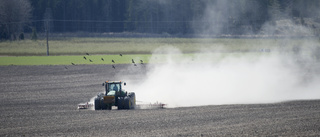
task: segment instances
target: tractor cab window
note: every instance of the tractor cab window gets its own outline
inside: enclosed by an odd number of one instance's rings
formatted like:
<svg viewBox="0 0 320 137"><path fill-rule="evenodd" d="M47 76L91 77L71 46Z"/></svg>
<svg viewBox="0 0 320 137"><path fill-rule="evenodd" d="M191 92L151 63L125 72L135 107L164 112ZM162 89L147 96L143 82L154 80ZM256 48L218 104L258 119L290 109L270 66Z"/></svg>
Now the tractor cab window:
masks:
<svg viewBox="0 0 320 137"><path fill-rule="evenodd" d="M116 92L120 91L120 83L111 83L108 85L109 89L108 91L116 91Z"/></svg>

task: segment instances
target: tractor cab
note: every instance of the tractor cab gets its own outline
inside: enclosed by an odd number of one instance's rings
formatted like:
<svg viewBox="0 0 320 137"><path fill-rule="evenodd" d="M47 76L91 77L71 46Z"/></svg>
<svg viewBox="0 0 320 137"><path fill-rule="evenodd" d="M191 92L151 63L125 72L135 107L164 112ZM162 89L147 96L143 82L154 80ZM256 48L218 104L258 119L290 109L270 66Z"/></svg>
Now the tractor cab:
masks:
<svg viewBox="0 0 320 137"><path fill-rule="evenodd" d="M124 90L123 88L122 90L122 84L125 85L127 84L125 83L120 82L122 81L105 81L107 82L103 83L103 86L105 86L105 96L125 96L126 94Z"/></svg>

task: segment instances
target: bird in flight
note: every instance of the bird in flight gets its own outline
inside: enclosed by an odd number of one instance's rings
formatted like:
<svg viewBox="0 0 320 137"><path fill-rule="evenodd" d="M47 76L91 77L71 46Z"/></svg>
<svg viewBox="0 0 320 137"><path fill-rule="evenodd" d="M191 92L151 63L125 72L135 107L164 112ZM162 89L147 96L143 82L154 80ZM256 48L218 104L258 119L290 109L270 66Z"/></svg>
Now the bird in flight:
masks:
<svg viewBox="0 0 320 137"><path fill-rule="evenodd" d="M101 58L102 61L105 61L103 60L105 59Z"/></svg>
<svg viewBox="0 0 320 137"><path fill-rule="evenodd" d="M86 60L87 58L84 56L83 58Z"/></svg>
<svg viewBox="0 0 320 137"><path fill-rule="evenodd" d="M112 58L112 62L115 63L115 62Z"/></svg>

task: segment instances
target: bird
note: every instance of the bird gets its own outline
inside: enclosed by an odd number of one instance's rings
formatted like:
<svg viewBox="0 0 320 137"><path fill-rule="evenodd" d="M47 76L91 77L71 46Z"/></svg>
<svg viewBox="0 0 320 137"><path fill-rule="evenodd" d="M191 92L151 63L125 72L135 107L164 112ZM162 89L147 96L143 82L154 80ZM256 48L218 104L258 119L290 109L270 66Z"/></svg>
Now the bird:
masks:
<svg viewBox="0 0 320 137"><path fill-rule="evenodd" d="M132 63L135 63L133 59L132 58Z"/></svg>
<svg viewBox="0 0 320 137"><path fill-rule="evenodd" d="M143 63L143 60L140 60L141 63Z"/></svg>
<svg viewBox="0 0 320 137"><path fill-rule="evenodd" d="M86 60L87 58L84 56L83 58Z"/></svg>
<svg viewBox="0 0 320 137"><path fill-rule="evenodd" d="M138 66L135 64L134 62L134 66Z"/></svg>
<svg viewBox="0 0 320 137"><path fill-rule="evenodd" d="M115 67L116 66L112 65L112 68L115 69Z"/></svg>
<svg viewBox="0 0 320 137"><path fill-rule="evenodd" d="M69 69L66 67L65 65L65 69Z"/></svg>
<svg viewBox="0 0 320 137"><path fill-rule="evenodd" d="M90 59L89 60L90 62L94 62Z"/></svg>
<svg viewBox="0 0 320 137"><path fill-rule="evenodd" d="M105 61L103 60L105 59L101 58L102 61Z"/></svg>
<svg viewBox="0 0 320 137"><path fill-rule="evenodd" d="M119 55L122 56L122 54Z"/></svg>
<svg viewBox="0 0 320 137"><path fill-rule="evenodd" d="M86 53L86 55L89 55L89 53Z"/></svg>
<svg viewBox="0 0 320 137"><path fill-rule="evenodd" d="M71 63L72 65L76 65L72 62Z"/></svg>
<svg viewBox="0 0 320 137"><path fill-rule="evenodd" d="M112 62L115 63L115 62L112 58Z"/></svg>

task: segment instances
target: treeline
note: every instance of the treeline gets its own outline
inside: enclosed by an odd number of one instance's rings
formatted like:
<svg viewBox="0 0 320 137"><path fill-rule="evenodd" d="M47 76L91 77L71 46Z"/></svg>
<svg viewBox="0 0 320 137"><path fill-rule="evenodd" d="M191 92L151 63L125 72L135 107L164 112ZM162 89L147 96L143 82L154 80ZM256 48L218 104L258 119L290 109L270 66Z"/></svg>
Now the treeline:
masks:
<svg viewBox="0 0 320 137"><path fill-rule="evenodd" d="M320 0L29 0L32 8L31 16L28 21L31 21L23 31L29 31L33 28L38 31L45 31L47 27L50 32L96 32L100 33L107 32L135 32L165 34L196 34L200 33L219 34L240 34L247 33L249 29L251 33L259 32L263 24L269 21L284 19L298 18L302 20L308 18L319 19L320 9ZM1 30L3 34L10 21L1 20ZM6 2L11 0L2 0ZM22 19L20 22L24 22Z"/></svg>

